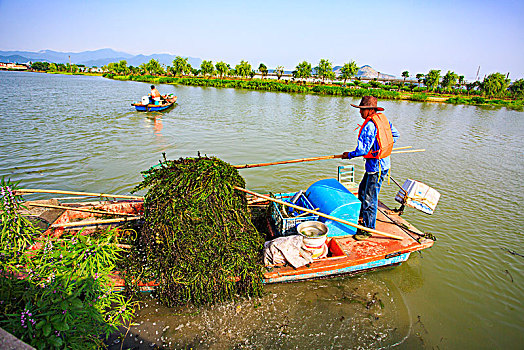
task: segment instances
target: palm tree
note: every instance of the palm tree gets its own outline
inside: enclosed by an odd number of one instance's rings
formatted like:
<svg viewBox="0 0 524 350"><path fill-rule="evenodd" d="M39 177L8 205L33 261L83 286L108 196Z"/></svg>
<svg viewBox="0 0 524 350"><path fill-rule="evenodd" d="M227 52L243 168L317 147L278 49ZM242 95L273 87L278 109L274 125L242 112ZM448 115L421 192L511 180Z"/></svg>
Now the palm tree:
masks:
<svg viewBox="0 0 524 350"><path fill-rule="evenodd" d="M247 61L241 60L240 64L236 65L235 69L238 76L239 75L242 77L247 78L249 75L252 69L251 70L251 66Z"/></svg>
<svg viewBox="0 0 524 350"><path fill-rule="evenodd" d="M201 72L204 76L209 75L213 75L214 71L214 67L212 61L209 61L203 60L200 66L201 70Z"/></svg>
<svg viewBox="0 0 524 350"><path fill-rule="evenodd" d="M215 66L217 72L220 76L222 78L227 73L229 69L227 64L222 61L218 62L217 62Z"/></svg>
<svg viewBox="0 0 524 350"><path fill-rule="evenodd" d="M458 88L461 89L464 84L464 77L465 79L464 75L460 75L458 78Z"/></svg>
<svg viewBox="0 0 524 350"><path fill-rule="evenodd" d="M330 61L326 59L321 59L317 68L317 75L322 78L323 83L325 79L326 78L331 78L332 76L333 71L332 65Z"/></svg>
<svg viewBox="0 0 524 350"><path fill-rule="evenodd" d="M356 75L358 71L358 67L355 62L352 59L349 63L346 63L342 66L341 70L341 74L340 78L344 80L344 85L346 84L346 80L351 78Z"/></svg>
<svg viewBox="0 0 524 350"><path fill-rule="evenodd" d="M440 70L430 70L425 76L424 82L426 86L431 90L429 91L434 91L438 86L440 82Z"/></svg>
<svg viewBox="0 0 524 350"><path fill-rule="evenodd" d="M425 75L421 73L417 73L416 76L419 86Z"/></svg>
<svg viewBox="0 0 524 350"><path fill-rule="evenodd" d="M458 79L458 75L452 71L448 71L442 80L442 84L441 84L444 89L449 92L456 83Z"/></svg>
<svg viewBox="0 0 524 350"><path fill-rule="evenodd" d="M275 70L275 74L277 75L277 78L279 81L282 76L284 72L284 67L282 66L277 66Z"/></svg>
<svg viewBox="0 0 524 350"><path fill-rule="evenodd" d="M409 77L409 73L408 71L404 71L403 73L402 71L402 76L404 79L403 85L405 85L405 81L407 77L408 78Z"/></svg>
<svg viewBox="0 0 524 350"><path fill-rule="evenodd" d="M261 63L260 64L258 70L259 70L262 76L262 80L267 75L268 71L267 66L265 64Z"/></svg>
<svg viewBox="0 0 524 350"><path fill-rule="evenodd" d="M185 72L190 72L190 70L188 70L188 58L184 58L180 56L178 56L173 60L173 64L172 69L175 76L180 75Z"/></svg>
<svg viewBox="0 0 524 350"><path fill-rule="evenodd" d="M296 70L293 75L297 78L301 78L305 80L310 77L311 77L311 64L306 61L302 61L304 62L300 63L296 66Z"/></svg>
<svg viewBox="0 0 524 350"><path fill-rule="evenodd" d="M493 73L486 77L484 79L481 85L481 90L483 94L489 97L500 96L504 94L509 86L510 80L504 74L496 72L498 73Z"/></svg>

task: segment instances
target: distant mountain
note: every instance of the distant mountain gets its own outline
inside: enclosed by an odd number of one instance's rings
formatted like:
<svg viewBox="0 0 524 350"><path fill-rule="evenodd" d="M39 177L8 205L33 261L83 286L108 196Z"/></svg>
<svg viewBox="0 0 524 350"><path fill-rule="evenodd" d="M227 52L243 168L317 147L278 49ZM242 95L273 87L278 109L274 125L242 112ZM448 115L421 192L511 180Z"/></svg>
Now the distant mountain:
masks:
<svg viewBox="0 0 524 350"><path fill-rule="evenodd" d="M4 56L0 55L0 62L9 63L27 63L29 60L25 57L18 55L14 55Z"/></svg>
<svg viewBox="0 0 524 350"><path fill-rule="evenodd" d="M41 61L57 63L69 63L69 59L74 64L82 64L88 67L100 67L109 63L123 60L127 61L128 66L137 66L148 62L152 59L156 59L163 65L170 66L177 55L165 54L139 55L133 55L123 52L116 51L108 48L91 51L77 52L60 52L49 50L42 50L37 52L19 51L0 51L0 62L23 63ZM368 65L363 65L359 70L356 77L369 78L369 79L378 78L380 73L380 78L395 78L395 76L378 72ZM188 62L195 68L199 68L202 61L200 58L188 57ZM334 66L333 71L339 76L342 66ZM285 71L284 74L292 74L292 71ZM274 69L269 69L268 73L274 73ZM316 74L316 66L312 71Z"/></svg>
<svg viewBox="0 0 524 350"><path fill-rule="evenodd" d="M29 61L35 62L36 61L43 61L57 63L68 63L70 58L72 64L84 64L83 62L90 60L103 59L128 58L134 56L123 52L118 52L111 49L99 49L101 50L78 52L79 53L71 52L60 52L49 50L42 50L37 52L17 51L0 51L0 59L10 56L16 55L24 59L24 62L17 62L20 63L25 63Z"/></svg>
<svg viewBox="0 0 524 350"><path fill-rule="evenodd" d="M360 67L357 73L356 77L371 79L376 78L380 78L382 79L386 78L390 79L395 78L395 76L378 72L368 65L363 65L365 66ZM337 76L341 74L341 70L342 66L334 66L333 70Z"/></svg>
<svg viewBox="0 0 524 350"><path fill-rule="evenodd" d="M391 79L395 78L395 76L378 72L368 65L361 66L356 76L358 77L365 78L373 79L374 78L387 79Z"/></svg>
<svg viewBox="0 0 524 350"><path fill-rule="evenodd" d="M16 51L0 51L0 62L10 62L23 63L39 61L58 63L69 63L70 58L72 64L82 64L90 67L95 66L99 67L112 62L117 62L121 60L126 60L129 66L138 66L143 63L147 63L152 59L156 59L162 64L170 66L177 55L163 54L155 54L147 56L143 55L133 55L123 52L118 52L111 49L99 49L101 50L78 52L79 53L67 52L58 52L50 50L42 50L38 52ZM200 58L188 57L188 62L195 68L199 67L202 61Z"/></svg>

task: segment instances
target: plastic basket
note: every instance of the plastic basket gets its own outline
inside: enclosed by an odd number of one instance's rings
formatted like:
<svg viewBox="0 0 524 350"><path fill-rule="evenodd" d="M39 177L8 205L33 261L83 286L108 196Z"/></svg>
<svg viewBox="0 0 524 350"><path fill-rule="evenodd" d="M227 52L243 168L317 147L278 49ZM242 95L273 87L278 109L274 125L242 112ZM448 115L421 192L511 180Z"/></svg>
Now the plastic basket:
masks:
<svg viewBox="0 0 524 350"><path fill-rule="evenodd" d="M270 208L272 223L278 236L285 236L297 234L296 227L301 223L307 221L318 221L318 215L308 214L298 217L284 217L282 210L286 210L283 205L272 202ZM313 210L315 209L311 203L303 193L298 199L295 204L304 208ZM277 199L284 201L289 201L295 193L278 193L273 195ZM301 214L304 212L297 211L297 214Z"/></svg>

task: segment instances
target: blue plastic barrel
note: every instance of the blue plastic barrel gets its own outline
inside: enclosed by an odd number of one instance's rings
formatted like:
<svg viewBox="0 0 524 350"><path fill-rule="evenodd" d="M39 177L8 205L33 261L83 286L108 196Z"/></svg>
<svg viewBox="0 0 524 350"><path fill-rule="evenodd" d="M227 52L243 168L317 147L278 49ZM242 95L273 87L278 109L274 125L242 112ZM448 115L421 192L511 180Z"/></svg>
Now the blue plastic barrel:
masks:
<svg viewBox="0 0 524 350"><path fill-rule="evenodd" d="M361 207L361 203L356 196L347 189L339 182L335 179L331 178L318 181L311 185L306 191L306 195L312 205L322 213L357 224ZM356 229L350 226L339 223L319 216L319 221L324 222L328 228L328 237L351 235L356 233Z"/></svg>

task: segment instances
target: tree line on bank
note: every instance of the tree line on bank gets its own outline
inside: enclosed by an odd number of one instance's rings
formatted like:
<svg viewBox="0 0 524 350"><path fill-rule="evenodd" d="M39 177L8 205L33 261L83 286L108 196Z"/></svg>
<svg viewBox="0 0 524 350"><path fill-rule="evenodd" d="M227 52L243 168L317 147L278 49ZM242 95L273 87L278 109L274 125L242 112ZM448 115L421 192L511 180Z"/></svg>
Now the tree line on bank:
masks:
<svg viewBox="0 0 524 350"><path fill-rule="evenodd" d="M405 82L410 76L409 70L402 72L403 81L386 81L377 77L365 83L357 76L359 68L353 60L343 64L338 77L333 70L333 65L328 59L321 59L316 67L306 61L300 62L292 73L293 82L300 84L310 83L311 79L319 80L321 84L327 83L349 87L371 89L381 89L390 91L425 92L460 95L481 95L489 98L500 97L524 98L524 79L517 80L512 83L508 76L497 72L487 75L482 81L466 82L463 75L459 75L452 71L442 75L441 70L430 70L427 74L419 73L415 75L417 83L411 81ZM203 60L199 69L192 67L187 58L177 56L173 61L171 66L165 66L153 59L136 67L127 65L127 61L123 60L100 67L103 72L119 75L139 75L212 78L234 78L253 79L257 72L264 78L270 73L268 67L262 62L256 71L249 62L243 60L234 67L222 61L214 63L210 60ZM43 62L34 62L32 68L43 71L72 72L85 71L85 66L80 66L65 64L58 64ZM284 66L277 66L273 71L279 81L284 74Z"/></svg>
<svg viewBox="0 0 524 350"><path fill-rule="evenodd" d="M32 62L31 65L31 69L35 71L58 72L81 73L85 72L98 71L102 72L102 69L97 67L88 67L84 65L80 64L72 64L67 63L65 64L61 63L39 62Z"/></svg>

